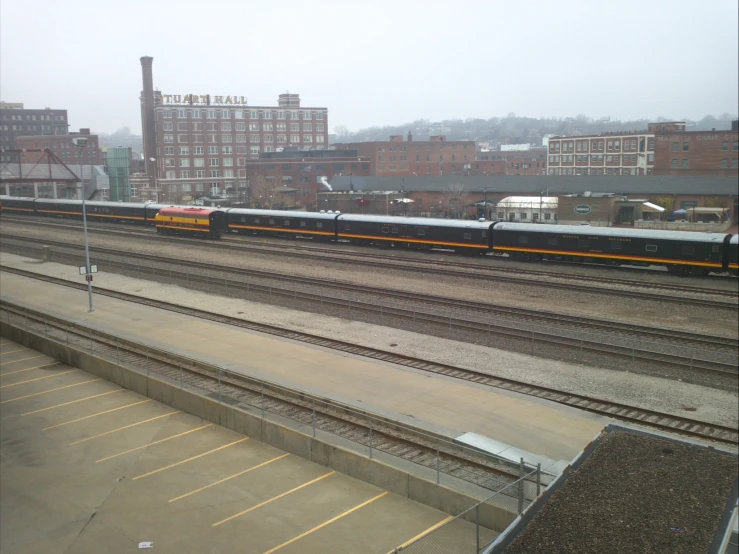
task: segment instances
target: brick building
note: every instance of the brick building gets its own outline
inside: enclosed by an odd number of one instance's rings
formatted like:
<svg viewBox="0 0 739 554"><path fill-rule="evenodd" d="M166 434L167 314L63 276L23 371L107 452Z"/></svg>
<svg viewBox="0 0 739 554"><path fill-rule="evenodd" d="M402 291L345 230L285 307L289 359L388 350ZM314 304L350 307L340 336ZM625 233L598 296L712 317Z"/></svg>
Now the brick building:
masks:
<svg viewBox="0 0 739 554"><path fill-rule="evenodd" d="M485 167L482 173L474 173L478 175L546 175L547 165L547 151L546 147L540 148L537 147L526 150L512 150L508 151L498 150L477 152L477 163L481 168ZM488 171L485 164L490 163L494 166L493 171Z"/></svg>
<svg viewBox="0 0 739 554"><path fill-rule="evenodd" d="M66 135L20 136L15 137L17 148L29 150L23 154L25 163L35 163L41 159L44 149L48 149L70 168L80 163L84 165L102 165L102 154L99 147L98 136L90 133L90 129L84 128L78 132L74 132ZM84 136L88 141L84 149L79 150L74 144L73 139Z"/></svg>
<svg viewBox="0 0 739 554"><path fill-rule="evenodd" d="M433 136L427 141L414 141L410 132L405 141L403 135L392 136L388 141L379 141L338 144L334 145L337 149L356 150L360 156L370 160L372 174L377 176L456 175L482 174L481 170L475 169L475 141L447 141L444 135Z"/></svg>
<svg viewBox="0 0 739 554"><path fill-rule="evenodd" d="M185 192L204 192L211 195L223 194L229 189L243 190L247 188L247 161L259 158L260 153L276 152L289 146L307 150L324 150L328 144L327 107L301 107L301 101L298 94L280 94L277 106L250 106L244 96L178 95L163 94L153 90L152 57L142 57L143 90L141 95L146 171L150 178L156 176L151 185L162 187L175 184Z"/></svg>
<svg viewBox="0 0 739 554"><path fill-rule="evenodd" d="M10 103L0 102L0 151L0 161L18 161L16 153L6 152L22 148L17 145L16 138L22 136L55 135L68 135L68 125L67 110L58 110L49 108L41 109L25 109L23 103Z"/></svg>
<svg viewBox="0 0 739 554"><path fill-rule="evenodd" d="M551 137L548 142L547 175L649 175L653 174L655 159L655 132L642 132L640 133L615 133L595 136Z"/></svg>
<svg viewBox="0 0 739 554"><path fill-rule="evenodd" d="M648 126L657 133L656 138L654 175L739 175L739 134L738 130L726 131L685 131L685 122L671 122L669 123L653 123Z"/></svg>

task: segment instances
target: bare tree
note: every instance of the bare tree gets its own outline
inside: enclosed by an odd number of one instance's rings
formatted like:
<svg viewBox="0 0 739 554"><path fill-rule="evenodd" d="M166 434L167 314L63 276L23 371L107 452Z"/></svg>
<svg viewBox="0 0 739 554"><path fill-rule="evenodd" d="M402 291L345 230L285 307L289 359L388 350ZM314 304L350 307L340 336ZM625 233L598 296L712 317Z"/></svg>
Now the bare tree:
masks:
<svg viewBox="0 0 739 554"><path fill-rule="evenodd" d="M463 210L465 205L468 194L465 185L456 181L455 183L450 183L442 192L442 205L447 213L451 212L452 216L456 216L457 213Z"/></svg>
<svg viewBox="0 0 739 554"><path fill-rule="evenodd" d="M282 172L279 168L268 174L259 174L254 176L251 180L251 189L252 199L256 207L264 209L273 209L284 206L283 190L284 186Z"/></svg>

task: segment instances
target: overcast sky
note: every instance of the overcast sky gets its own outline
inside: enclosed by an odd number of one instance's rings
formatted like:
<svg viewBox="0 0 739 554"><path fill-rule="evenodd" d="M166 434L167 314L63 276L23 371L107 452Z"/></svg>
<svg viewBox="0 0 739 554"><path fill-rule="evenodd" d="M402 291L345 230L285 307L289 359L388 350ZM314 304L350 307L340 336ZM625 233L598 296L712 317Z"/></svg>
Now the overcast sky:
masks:
<svg viewBox="0 0 739 554"><path fill-rule="evenodd" d="M100 1L2 0L0 4L0 99L9 102L23 102L27 108L67 108L72 129L86 127L109 133L126 124L137 134L141 132L139 93L141 89L140 56L154 56L154 86L169 94L245 95L251 105L276 105L278 94L287 91L300 94L304 106L329 107L329 126L345 125L352 130L374 125L399 124L422 118L434 120L508 115L553 116L585 115L618 119L666 117L687 118L738 111L738 0L621 0L617 2L570 0L495 1L377 0L370 2L313 0L268 2L214 0L165 2L160 0L113 2Z"/></svg>

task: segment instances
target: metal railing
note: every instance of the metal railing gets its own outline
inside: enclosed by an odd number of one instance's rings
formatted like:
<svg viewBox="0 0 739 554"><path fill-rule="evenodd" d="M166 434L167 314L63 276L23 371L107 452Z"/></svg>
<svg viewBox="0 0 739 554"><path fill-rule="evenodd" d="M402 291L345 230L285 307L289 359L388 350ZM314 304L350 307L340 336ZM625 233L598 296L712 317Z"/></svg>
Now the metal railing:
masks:
<svg viewBox="0 0 739 554"><path fill-rule="evenodd" d="M446 522L411 542L399 546L391 552L395 554L447 554L451 552L462 554L478 554L494 542L499 533L481 525L481 512L490 507L503 507L520 515L540 495L542 487L540 483L533 484L530 480L535 472L524 474L519 479L482 501L472 506Z"/></svg>
<svg viewBox="0 0 739 554"><path fill-rule="evenodd" d="M509 490L510 481L525 471L530 482L522 491L527 502L544 476L548 483L552 475L530 465L469 448L437 435L300 390L281 386L271 382L249 376L237 370L197 361L130 337L105 333L84 325L41 313L18 304L2 300L0 304L0 321L83 351L145 375L156 374L182 389L194 392L311 436L326 439L333 437L334 442L370 459L377 459L401 469L455 489L466 488L471 484L492 491Z"/></svg>

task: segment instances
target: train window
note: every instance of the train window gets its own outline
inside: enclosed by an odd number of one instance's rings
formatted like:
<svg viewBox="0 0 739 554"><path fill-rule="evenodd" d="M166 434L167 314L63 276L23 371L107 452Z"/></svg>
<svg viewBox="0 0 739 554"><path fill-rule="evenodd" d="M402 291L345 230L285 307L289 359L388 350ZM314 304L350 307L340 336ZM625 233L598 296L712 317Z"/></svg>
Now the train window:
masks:
<svg viewBox="0 0 739 554"><path fill-rule="evenodd" d="M246 216L241 216L240 221L243 223L247 222L246 221Z"/></svg>
<svg viewBox="0 0 739 554"><path fill-rule="evenodd" d="M712 252L714 253L718 253L719 251L719 245L713 245L712 248Z"/></svg>
<svg viewBox="0 0 739 554"><path fill-rule="evenodd" d="M615 241L610 241L610 244L611 250L621 250L623 249L623 245L621 242Z"/></svg>
<svg viewBox="0 0 739 554"><path fill-rule="evenodd" d="M588 248L589 246L589 241L587 240L578 240L578 247L581 248Z"/></svg>
<svg viewBox="0 0 739 554"><path fill-rule="evenodd" d="M471 239L472 237L471 233L464 233L464 238L467 239Z"/></svg>
<svg viewBox="0 0 739 554"><path fill-rule="evenodd" d="M284 221L284 226L286 227L290 226L290 220L286 219Z"/></svg>
<svg viewBox="0 0 739 554"><path fill-rule="evenodd" d="M386 226L385 225L382 229L382 232L386 234L390 233L389 232L389 228Z"/></svg>
<svg viewBox="0 0 739 554"><path fill-rule="evenodd" d="M306 227L306 222L304 221L300 221L300 227Z"/></svg>
<svg viewBox="0 0 739 554"><path fill-rule="evenodd" d="M316 224L316 228L323 228L323 223L321 222L317 222Z"/></svg>
<svg viewBox="0 0 739 554"><path fill-rule="evenodd" d="M529 242L529 237L524 235L520 235L518 238L518 242L521 244L528 244Z"/></svg>
<svg viewBox="0 0 739 554"><path fill-rule="evenodd" d="M424 236L426 235L426 231L422 229L418 229L418 236Z"/></svg>
<svg viewBox="0 0 739 554"><path fill-rule="evenodd" d="M350 224L346 223L344 226L344 230L347 231L351 230L351 228Z"/></svg>
<svg viewBox="0 0 739 554"><path fill-rule="evenodd" d="M269 219L269 224L272 224L272 226L275 222L276 221L272 218Z"/></svg>
<svg viewBox="0 0 739 554"><path fill-rule="evenodd" d="M646 251L649 252L657 252L658 248L657 249L657 245L646 245Z"/></svg>
<svg viewBox="0 0 739 554"><path fill-rule="evenodd" d="M549 237L547 243L548 241L548 245L551 245L556 246L558 243L558 241L556 237Z"/></svg>
<svg viewBox="0 0 739 554"><path fill-rule="evenodd" d="M482 239L487 237L487 233L484 229L481 234Z"/></svg>
<svg viewBox="0 0 739 554"><path fill-rule="evenodd" d="M683 245L682 249L682 253L685 254L690 255L695 254L695 247L691 245Z"/></svg>
<svg viewBox="0 0 739 554"><path fill-rule="evenodd" d="M398 232L398 228L397 227L393 227L392 229L392 233L395 234L399 233Z"/></svg>
<svg viewBox="0 0 739 554"><path fill-rule="evenodd" d="M260 218L256 217L254 219L254 223L257 224L261 223L260 222Z"/></svg>

